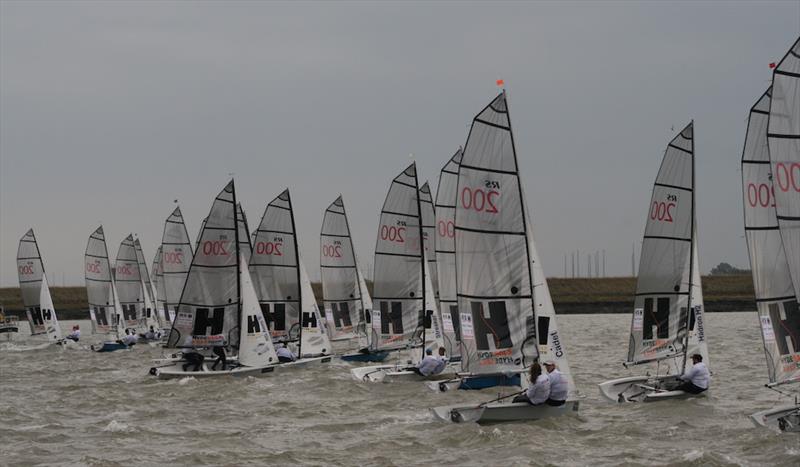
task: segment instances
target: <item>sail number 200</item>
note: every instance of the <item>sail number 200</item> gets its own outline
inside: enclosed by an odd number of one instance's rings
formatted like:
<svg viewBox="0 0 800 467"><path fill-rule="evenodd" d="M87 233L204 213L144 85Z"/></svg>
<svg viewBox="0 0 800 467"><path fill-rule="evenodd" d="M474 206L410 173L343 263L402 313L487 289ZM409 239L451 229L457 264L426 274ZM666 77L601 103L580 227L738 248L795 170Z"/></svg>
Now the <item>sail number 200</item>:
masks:
<svg viewBox="0 0 800 467"><path fill-rule="evenodd" d="M500 195L499 191L489 188L485 189L481 188L477 188L473 189L469 187L463 187L460 197L461 206L465 209L494 214L498 213L497 200Z"/></svg>

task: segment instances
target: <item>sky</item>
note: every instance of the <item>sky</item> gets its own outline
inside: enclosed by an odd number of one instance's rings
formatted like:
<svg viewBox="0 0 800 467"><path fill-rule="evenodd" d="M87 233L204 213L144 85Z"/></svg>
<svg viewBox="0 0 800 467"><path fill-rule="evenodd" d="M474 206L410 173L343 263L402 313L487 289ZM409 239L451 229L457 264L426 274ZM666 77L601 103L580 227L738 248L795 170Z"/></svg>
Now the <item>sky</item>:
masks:
<svg viewBox="0 0 800 467"><path fill-rule="evenodd" d="M564 256L580 249L584 272L587 252L606 250L606 275L631 275L631 248L640 246L653 183L667 142L691 120L695 121L697 218L701 272L723 262L749 268L743 229L740 162L749 108L770 84L769 62L778 61L800 34L800 1L756 2L254 2L20 2L0 1L0 286L17 286L15 258L18 242L28 228L34 228L51 284L84 285L83 256L89 234L102 223L112 258L128 232L137 234L149 259L162 239L163 223L178 199L193 239L215 196L234 174L238 196L254 231L268 202L288 187L291 191L302 255L313 279L319 277L319 234L324 208L342 193L359 259L367 269L372 265L379 213L391 180L413 160L435 190L440 169L465 140L472 118L497 94L496 79L505 80L521 174L534 227L534 236L547 276L564 276Z"/></svg>

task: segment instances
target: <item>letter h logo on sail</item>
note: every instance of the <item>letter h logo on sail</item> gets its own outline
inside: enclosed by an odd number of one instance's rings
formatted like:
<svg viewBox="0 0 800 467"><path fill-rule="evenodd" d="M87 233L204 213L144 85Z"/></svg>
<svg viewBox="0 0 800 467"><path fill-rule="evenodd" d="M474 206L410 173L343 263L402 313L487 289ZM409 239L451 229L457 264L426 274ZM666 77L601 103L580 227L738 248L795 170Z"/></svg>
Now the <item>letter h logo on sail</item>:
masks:
<svg viewBox="0 0 800 467"><path fill-rule="evenodd" d="M302 328L317 328L317 320L316 313L302 312Z"/></svg>
<svg viewBox="0 0 800 467"><path fill-rule="evenodd" d="M269 327L270 323L273 331L286 331L285 320L285 304L279 303L274 304L274 311L270 311L270 304L261 303L260 306L263 316Z"/></svg>
<svg viewBox="0 0 800 467"><path fill-rule="evenodd" d="M381 328L381 334L394 334L395 335L403 334L402 309L402 302L391 302L391 313L389 309L390 302L382 301L380 302ZM391 326L391 333L390 332L390 324Z"/></svg>
<svg viewBox="0 0 800 467"><path fill-rule="evenodd" d="M211 316L209 316L209 308L197 308L195 311L195 318L193 331L193 335L201 336L204 335L214 335L221 334L223 330L225 307L215 308Z"/></svg>
<svg viewBox="0 0 800 467"><path fill-rule="evenodd" d="M346 301L341 303L331 303L331 309L333 316L336 329L337 328L348 327L352 327L352 322L350 318L349 309L349 305Z"/></svg>
<svg viewBox="0 0 800 467"><path fill-rule="evenodd" d="M29 309L29 310L31 318L32 321L35 326L40 326L44 324L43 315L42 317L41 309L38 307L33 307Z"/></svg>
<svg viewBox="0 0 800 467"><path fill-rule="evenodd" d="M489 316L484 316L484 304L481 302L471 302L471 307L474 329L476 346L477 350L487 351L510 348L513 346L508 325L508 321L506 307L504 301L494 301L488 303L489 307ZM492 338L493 348L490 347L488 337Z"/></svg>
<svg viewBox="0 0 800 467"><path fill-rule="evenodd" d="M256 334L261 332L260 323L257 316L253 315L247 315L247 334Z"/></svg>

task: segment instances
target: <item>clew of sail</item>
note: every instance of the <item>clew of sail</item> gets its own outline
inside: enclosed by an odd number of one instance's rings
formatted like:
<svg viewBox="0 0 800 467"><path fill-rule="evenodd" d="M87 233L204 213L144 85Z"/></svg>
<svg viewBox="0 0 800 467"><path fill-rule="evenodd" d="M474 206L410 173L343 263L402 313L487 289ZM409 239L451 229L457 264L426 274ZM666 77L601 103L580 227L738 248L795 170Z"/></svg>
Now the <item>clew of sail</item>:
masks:
<svg viewBox="0 0 800 467"><path fill-rule="evenodd" d="M241 315L240 342L238 358L241 365L255 367L264 366L277 363L278 359L264 319L252 281L244 253L241 251L239 271L241 286Z"/></svg>
<svg viewBox="0 0 800 467"><path fill-rule="evenodd" d="M323 303L327 323L333 339L353 335L357 327L361 330L360 335L364 335L364 310L366 310L362 297L360 278L344 204L341 195L325 210L320 236L320 260Z"/></svg>
<svg viewBox="0 0 800 467"><path fill-rule="evenodd" d="M217 196L213 203L209 214L201 232L197 251L192 260L166 347L188 347L213 346L227 344L235 348L239 345L240 332L239 293L239 284L240 278L238 260L236 200L234 183L232 179Z"/></svg>
<svg viewBox="0 0 800 467"><path fill-rule="evenodd" d="M628 350L628 364L635 364L657 361L673 357L685 357L687 329L690 320L688 310L690 289L695 279L691 275L694 237L694 157L693 124L689 123L667 146L652 192L642 247ZM682 363L675 366L675 370L682 371Z"/></svg>
<svg viewBox="0 0 800 467"><path fill-rule="evenodd" d="M289 191L285 190L267 205L259 226L255 233L254 248L250 264L250 271L262 311L269 328L273 340L285 340L295 336L299 331L300 290L297 248L293 215Z"/></svg>
<svg viewBox="0 0 800 467"><path fill-rule="evenodd" d="M117 310L115 310L115 296L108 253L102 225L90 235L85 252L85 277L90 316L94 333L101 333L106 334L115 332L117 323Z"/></svg>
<svg viewBox="0 0 800 467"><path fill-rule="evenodd" d="M137 326L139 318L144 315L144 297L139 268L133 235L129 234L122 242L119 248L115 264L114 277L119 300L122 307L122 312L126 327L133 328Z"/></svg>
<svg viewBox="0 0 800 467"><path fill-rule="evenodd" d="M800 72L800 39L799 37L774 70L768 121L767 135L779 229L788 262L790 274L793 284L795 297L800 298Z"/></svg>
<svg viewBox="0 0 800 467"><path fill-rule="evenodd" d="M475 374L488 374L519 370L530 365L539 354L536 342L536 325L529 246L526 220L528 216L524 204L506 98L503 91L474 118L459 167L454 218L454 233L457 295L462 344L462 369Z"/></svg>
<svg viewBox="0 0 800 467"><path fill-rule="evenodd" d="M800 360L800 314L776 217L773 180L767 136L767 130L770 102L770 90L767 90L751 108L742 158L742 184L743 188L745 232L750 259L756 302L770 383L779 383L800 379L800 367L784 363Z"/></svg>
<svg viewBox="0 0 800 467"><path fill-rule="evenodd" d="M374 288L373 300L377 306L372 311L372 326L374 337L371 343L373 350L399 348L411 344L413 339L421 335L423 327L423 293L420 230L420 203L418 199L418 189L416 165L412 163L392 181L381 211L375 251Z"/></svg>
<svg viewBox="0 0 800 467"><path fill-rule="evenodd" d="M162 236L161 269L163 293L158 295L164 303L166 324L171 323L174 319L193 257L193 252L190 240L180 208L176 207L166 220ZM199 242L203 232L202 228L197 241Z"/></svg>
<svg viewBox="0 0 800 467"><path fill-rule="evenodd" d="M40 299L41 284L44 276L44 267L33 230L29 229L20 240L17 255L18 276L21 294L30 327L31 335L39 335L47 332L47 326L42 315Z"/></svg>
<svg viewBox="0 0 800 467"><path fill-rule="evenodd" d="M462 159L462 150L460 147L441 170L436 197L435 211L436 215L436 227L435 254L437 262L438 302L445 345L448 356L457 357L461 355L460 340L461 342L459 317L456 292L455 263L455 242L454 218L457 196L458 168Z"/></svg>

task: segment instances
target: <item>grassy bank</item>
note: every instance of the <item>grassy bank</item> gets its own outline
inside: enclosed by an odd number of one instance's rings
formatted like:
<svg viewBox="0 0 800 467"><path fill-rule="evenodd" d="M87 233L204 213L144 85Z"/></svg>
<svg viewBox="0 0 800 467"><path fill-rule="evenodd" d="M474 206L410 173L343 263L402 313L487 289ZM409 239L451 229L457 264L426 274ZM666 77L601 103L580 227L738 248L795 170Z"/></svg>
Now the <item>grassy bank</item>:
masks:
<svg viewBox="0 0 800 467"><path fill-rule="evenodd" d="M630 313L633 305L633 296L636 280L629 277L616 277L618 278L576 279L550 278L548 282L557 313L563 314L582 313ZM706 310L710 312L755 310L751 275L736 275L734 276L703 276L703 291ZM86 318L88 306L85 287L51 287L51 293L59 316L65 319ZM18 288L0 288L0 303L9 313L22 314L23 308ZM322 297L320 284L314 282L313 287L318 300Z"/></svg>

